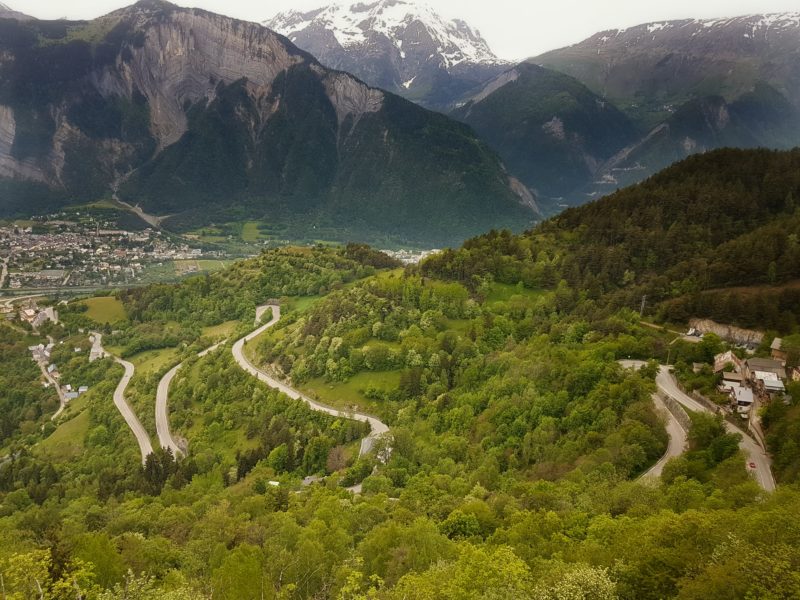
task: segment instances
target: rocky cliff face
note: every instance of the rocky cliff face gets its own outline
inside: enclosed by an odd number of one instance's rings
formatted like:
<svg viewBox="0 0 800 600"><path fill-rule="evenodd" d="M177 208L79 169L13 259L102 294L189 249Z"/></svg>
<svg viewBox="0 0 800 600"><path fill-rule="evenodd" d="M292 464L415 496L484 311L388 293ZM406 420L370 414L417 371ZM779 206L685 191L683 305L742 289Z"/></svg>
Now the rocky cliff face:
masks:
<svg viewBox="0 0 800 600"><path fill-rule="evenodd" d="M308 58L292 48L271 31L259 26L200 11L185 11L170 9L167 15L163 14L164 6L140 4L105 17L107 21L121 23L135 31L141 43L128 46L125 60L106 67L97 75L97 89L104 96L131 96L136 89L148 99L152 122L152 130L161 148L174 144L187 130L185 105L214 99L219 84L228 85L240 79L246 79L254 95L266 95L277 75Z"/></svg>
<svg viewBox="0 0 800 600"><path fill-rule="evenodd" d="M13 144L16 136L16 122L13 109L6 106L0 106L0 178L17 178L38 181L42 181L46 178L44 174L34 161L17 160L12 153Z"/></svg>
<svg viewBox="0 0 800 600"><path fill-rule="evenodd" d="M467 93L477 88L510 66L495 56L481 34L462 21L444 19L429 7L401 0L382 0L373 3L335 4L309 11L291 11L280 14L265 22L267 26L289 37L295 44L311 53L327 66L353 73L370 84L393 92L427 107L441 110L449 108Z"/></svg>
<svg viewBox="0 0 800 600"><path fill-rule="evenodd" d="M455 239L493 225L524 227L532 217L530 196L521 192L494 155L464 127L366 85L349 74L328 70L309 55L269 29L195 9L183 9L159 0L146 0L89 23L0 21L0 179L42 182L74 198L93 199L117 190L121 197L156 214L179 214L178 222L200 204L214 207L204 216L223 220L229 207L252 214L307 214L334 226L355 216L365 221L358 227L380 232L385 225L400 237ZM454 230L443 232L436 219L454 219ZM370 202L385 207L368 218ZM430 176L420 181L417 174L431 168ZM481 215L488 219L478 227Z"/></svg>
<svg viewBox="0 0 800 600"><path fill-rule="evenodd" d="M755 346L760 345L764 337L764 333L759 331L751 330L725 324L721 324L709 319L693 319L689 322L691 327L704 334L714 334L718 336L722 339L731 343L744 345Z"/></svg>

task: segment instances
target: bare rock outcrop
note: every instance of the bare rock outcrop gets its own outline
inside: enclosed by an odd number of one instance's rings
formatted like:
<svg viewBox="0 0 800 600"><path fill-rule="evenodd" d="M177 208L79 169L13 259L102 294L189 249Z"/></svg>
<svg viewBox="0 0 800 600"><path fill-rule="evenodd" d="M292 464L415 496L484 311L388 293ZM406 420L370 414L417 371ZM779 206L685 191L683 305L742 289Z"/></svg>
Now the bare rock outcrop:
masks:
<svg viewBox="0 0 800 600"><path fill-rule="evenodd" d="M349 74L338 72L328 72L324 78L326 92L337 113L338 120L340 127L347 117L354 117L356 121L364 114L377 112L383 107L384 95L380 90L371 88L360 82Z"/></svg>
<svg viewBox="0 0 800 600"><path fill-rule="evenodd" d="M703 334L712 333L727 341L738 344L747 345L759 345L762 341L764 336L763 332L741 328L734 326L725 324L721 324L709 319L694 319L690 321L690 326Z"/></svg>
<svg viewBox="0 0 800 600"><path fill-rule="evenodd" d="M245 78L255 87L268 90L278 74L307 59L302 54L290 52L290 46L275 34L259 25L234 20L202 11L172 11L167 18L150 16L146 13L136 15L136 27L145 35L142 46L132 45L130 60L119 60L114 68L106 70L97 81L104 94L117 94L124 90L129 96L136 88L148 99L151 112L151 127L161 149L176 142L187 130L186 106L214 98L219 84L227 85Z"/></svg>
<svg viewBox="0 0 800 600"><path fill-rule="evenodd" d="M40 181L44 181L45 177L43 173L33 160L18 160L12 154L12 149L16 133L16 121L13 108L0 105L0 177Z"/></svg>

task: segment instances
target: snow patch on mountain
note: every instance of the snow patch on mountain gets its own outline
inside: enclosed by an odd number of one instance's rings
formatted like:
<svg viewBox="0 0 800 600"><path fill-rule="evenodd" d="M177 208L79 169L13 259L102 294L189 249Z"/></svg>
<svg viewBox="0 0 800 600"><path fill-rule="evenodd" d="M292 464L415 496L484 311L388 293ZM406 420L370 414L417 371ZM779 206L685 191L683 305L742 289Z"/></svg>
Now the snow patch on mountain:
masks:
<svg viewBox="0 0 800 600"><path fill-rule="evenodd" d="M653 36L675 30L690 30L692 37L700 36L721 29L733 27L740 27L748 30L744 37L751 38L757 35L800 28L800 12L789 12L785 13L759 14L728 18L704 19L688 19L664 22L656 22L643 24L632 27L599 32L595 37L600 44L605 44L620 36L641 33L645 32Z"/></svg>

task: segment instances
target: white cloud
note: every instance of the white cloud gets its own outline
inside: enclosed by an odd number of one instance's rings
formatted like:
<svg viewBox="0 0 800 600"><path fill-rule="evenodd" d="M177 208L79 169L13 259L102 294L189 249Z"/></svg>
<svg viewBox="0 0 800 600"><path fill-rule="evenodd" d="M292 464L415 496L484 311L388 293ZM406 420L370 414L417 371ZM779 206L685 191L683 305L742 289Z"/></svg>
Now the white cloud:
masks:
<svg viewBox="0 0 800 600"><path fill-rule="evenodd" d="M463 18L482 31L497 54L506 59L519 59L580 41L600 30L632 26L643 22L683 18L709 18L768 12L797 11L797 0L672 0L668 2L644 2L640 0L558 0L554 1L520 0L465 1L461 0L426 0L445 16ZM58 18L89 19L132 3L124 0L71 0L68 4L61 0L2 0L14 8L40 18ZM330 0L273 0L269 2L255 2L251 0L177 0L177 4L195 6L247 20L262 21L283 10L317 8Z"/></svg>

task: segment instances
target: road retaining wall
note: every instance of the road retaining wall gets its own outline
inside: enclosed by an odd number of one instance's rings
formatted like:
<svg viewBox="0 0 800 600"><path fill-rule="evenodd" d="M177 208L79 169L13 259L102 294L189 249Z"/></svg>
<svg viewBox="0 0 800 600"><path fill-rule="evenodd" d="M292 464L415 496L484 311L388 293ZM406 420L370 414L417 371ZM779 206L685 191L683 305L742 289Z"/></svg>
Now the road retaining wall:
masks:
<svg viewBox="0 0 800 600"><path fill-rule="evenodd" d="M670 396L660 391L658 391L659 396L663 401L669 411L684 429L687 433L691 427L691 420L688 414L679 402Z"/></svg>

